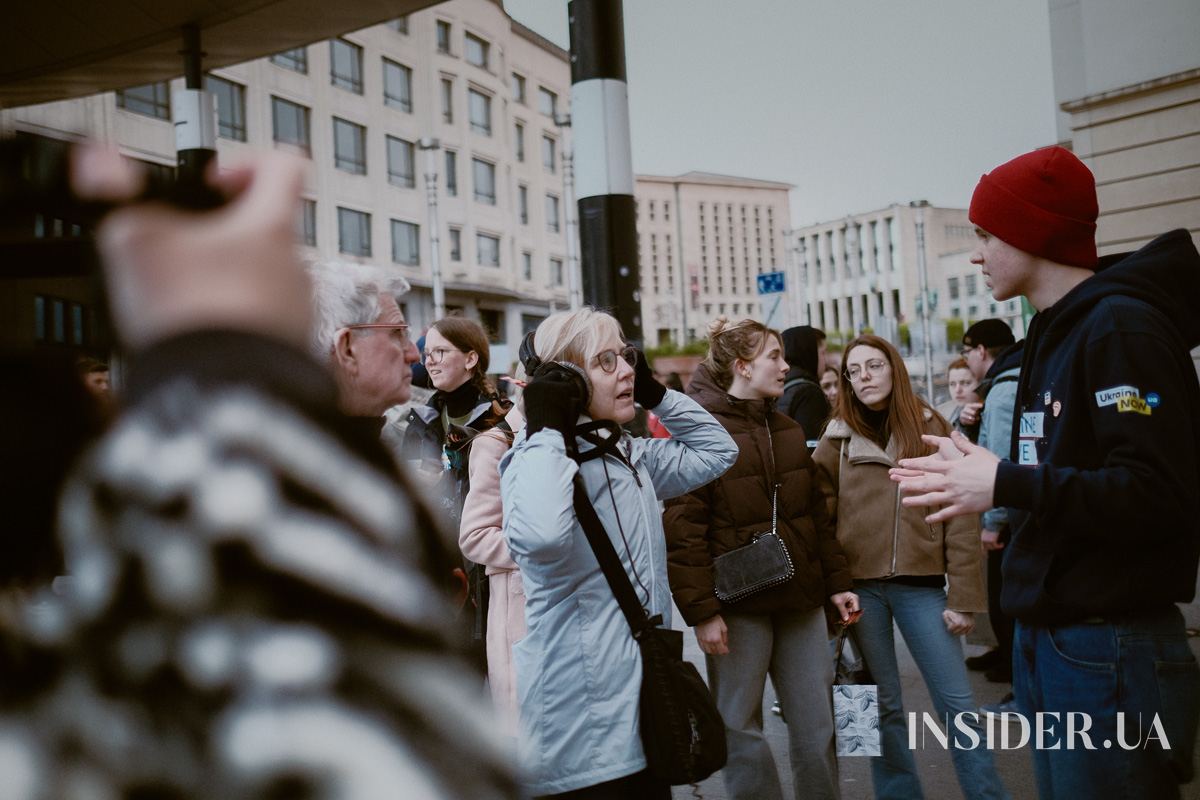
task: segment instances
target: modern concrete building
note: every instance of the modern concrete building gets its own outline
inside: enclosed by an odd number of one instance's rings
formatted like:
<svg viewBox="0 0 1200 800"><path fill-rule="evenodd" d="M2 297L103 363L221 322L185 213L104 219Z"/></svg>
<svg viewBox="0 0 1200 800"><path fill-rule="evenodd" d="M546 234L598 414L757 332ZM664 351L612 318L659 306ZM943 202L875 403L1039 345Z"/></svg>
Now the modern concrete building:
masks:
<svg viewBox="0 0 1200 800"><path fill-rule="evenodd" d="M644 336L648 346L672 341L679 345L705 336L707 322L722 314L735 318L751 317L766 321L777 295L759 297L756 286L758 274L785 270L785 233L790 226L788 193L792 184L696 172L673 177L637 175L635 184ZM781 326L787 325L785 300L779 310Z"/></svg>
<svg viewBox="0 0 1200 800"><path fill-rule="evenodd" d="M1096 176L1099 199L1098 241L1101 254L1133 250L1166 230L1185 227L1200 244L1200 4L1192 0L1049 0L1055 96L1058 107L1058 139L1085 162Z"/></svg>
<svg viewBox="0 0 1200 800"><path fill-rule="evenodd" d="M248 152L274 147L312 158L312 176L298 232L308 258L375 262L402 273L414 286L403 309L416 329L433 323L431 221L427 174L436 171L436 229L447 308L480 320L494 335L492 362L503 370L514 357L522 333L567 299L565 219L562 165L562 133L554 118L569 111L570 70L567 52L511 19L497 0L450 0L391 21L269 57L211 71L207 80L218 101L218 159L229 162ZM125 154L170 170L176 161L170 90L183 87L179 80L92 96L0 111L0 131L57 138L100 137L116 144ZM17 339L56 339L58 313L66 340L70 340L73 314L90 315L87 290L21 282L20 289L6 289L2 309L19 313ZM43 219L35 236L70 235Z"/></svg>
<svg viewBox="0 0 1200 800"><path fill-rule="evenodd" d="M883 209L790 231L794 273L803 290L796 298L801 323L818 326L834 337L846 338L868 329L899 344L899 327L905 323L915 335L921 317L916 208L898 204ZM990 295L977 268L968 261L976 239L965 209L923 207L927 279L931 300L931 319L934 323L951 318L963 318L964 324L987 317L1003 317L1020 332L1020 306L1016 300L998 304Z"/></svg>

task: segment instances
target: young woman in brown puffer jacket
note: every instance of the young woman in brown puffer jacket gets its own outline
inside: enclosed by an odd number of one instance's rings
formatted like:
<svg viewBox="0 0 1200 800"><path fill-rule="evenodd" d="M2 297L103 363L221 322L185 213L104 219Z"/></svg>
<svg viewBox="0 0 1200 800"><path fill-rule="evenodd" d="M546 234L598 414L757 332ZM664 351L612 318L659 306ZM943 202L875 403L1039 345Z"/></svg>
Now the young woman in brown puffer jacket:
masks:
<svg viewBox="0 0 1200 800"><path fill-rule="evenodd" d="M858 607L845 559L817 489L805 432L790 418L774 410L774 399L781 395L788 368L779 334L752 319L732 324L722 316L709 326L710 355L694 374L687 393L716 418L733 437L740 451L735 465L716 481L667 503L664 524L668 541L668 572L674 600L705 651L709 683L726 724L729 758L722 775L730 798L782 798L779 777L762 729L762 704L766 678L769 673L788 720L791 764L797 798L837 798L838 788L831 695L833 673L824 612L825 601L831 600L845 618ZM714 557L753 543L755 534L770 531L774 525L791 559L795 573L788 581L727 604L715 595Z"/></svg>

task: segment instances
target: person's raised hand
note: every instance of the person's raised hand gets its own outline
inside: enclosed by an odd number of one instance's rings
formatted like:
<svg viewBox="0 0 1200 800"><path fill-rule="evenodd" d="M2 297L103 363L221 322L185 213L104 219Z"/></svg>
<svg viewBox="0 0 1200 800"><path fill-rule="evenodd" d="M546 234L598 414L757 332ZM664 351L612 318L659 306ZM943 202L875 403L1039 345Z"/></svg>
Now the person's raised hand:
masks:
<svg viewBox="0 0 1200 800"><path fill-rule="evenodd" d="M224 171L211 168L207 182L230 198L227 204L209 212L188 211L159 202L131 204L117 209L105 218L97 230L97 244L102 259L114 325L123 343L137 351L172 336L196 330L227 329L253 332L305 346L311 318L311 288L295 242L295 225L308 166L304 159L280 153L267 153ZM72 161L72 187L81 198L117 202L130 201L141 187L136 171L118 153L99 145L85 145Z"/></svg>
<svg viewBox="0 0 1200 800"><path fill-rule="evenodd" d="M980 513L992 508L998 458L986 449L970 442L968 438L955 430L950 438L927 435L921 436L924 443L938 447L938 454L917 458L901 459L898 467L889 470L890 478L900 484L900 489L907 494L901 501L906 506L945 506L925 517L926 521L931 524L969 513Z"/></svg>
<svg viewBox="0 0 1200 800"><path fill-rule="evenodd" d="M665 386L658 381L643 351L638 348L637 353L637 362L635 369L634 400L645 409L651 410L659 405L665 396L667 390Z"/></svg>

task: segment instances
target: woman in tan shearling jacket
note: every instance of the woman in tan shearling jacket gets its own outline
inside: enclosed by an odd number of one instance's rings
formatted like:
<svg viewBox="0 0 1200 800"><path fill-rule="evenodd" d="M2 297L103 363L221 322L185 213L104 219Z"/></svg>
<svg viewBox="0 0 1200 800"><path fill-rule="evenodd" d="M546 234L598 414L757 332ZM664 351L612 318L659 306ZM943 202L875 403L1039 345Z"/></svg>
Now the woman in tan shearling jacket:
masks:
<svg viewBox="0 0 1200 800"><path fill-rule="evenodd" d="M515 430L523 426L523 419L515 405L507 414L504 425L481 433L472 439L469 462L470 489L465 500L460 522L459 544L466 559L485 566L490 588L485 645L488 665L488 681L494 707L507 735L515 738L518 733L517 696L512 644L525 635L526 627L524 612L525 596L523 580L502 533L502 506L498 462L511 446Z"/></svg>
<svg viewBox="0 0 1200 800"><path fill-rule="evenodd" d="M838 406L814 454L818 480L851 571L863 613L854 633L864 659L878 686L882 755L871 759L876 798L919 798L923 796L908 738L893 634L895 622L921 671L940 718L976 711L965 667L959 636L973 629L973 612L987 609L982 580L982 559L976 518L966 516L930 526L923 518L934 509L904 506L888 470L901 458L928 454L932 449L919 438L924 433L949 436L948 424L914 394L901 356L889 342L868 334L851 341L843 357ZM970 747L970 740L952 723L950 734L961 739L964 746L950 749L965 798L1006 798L990 751L982 746ZM977 717L963 716L960 722L984 737Z"/></svg>

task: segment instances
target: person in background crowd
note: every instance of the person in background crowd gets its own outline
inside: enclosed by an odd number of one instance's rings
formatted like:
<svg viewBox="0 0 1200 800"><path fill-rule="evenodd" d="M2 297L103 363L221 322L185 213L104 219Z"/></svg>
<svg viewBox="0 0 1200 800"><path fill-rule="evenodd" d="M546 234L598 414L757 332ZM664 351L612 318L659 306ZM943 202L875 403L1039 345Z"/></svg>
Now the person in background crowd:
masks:
<svg viewBox="0 0 1200 800"><path fill-rule="evenodd" d="M839 369L831 364L826 363L819 382L822 389L830 405L831 410L836 407L839 390Z"/></svg>
<svg viewBox="0 0 1200 800"><path fill-rule="evenodd" d="M209 181L231 200L207 214L173 209L161 203L127 206L110 214L97 233L114 323L130 365L125 412L80 463L61 497L60 530L70 580L63 604L46 601L23 624L26 659L0 679L0 753L4 753L4 790L29 800L87 796L257 799L283 796L346 800L374 800L397 792L432 798L516 798L503 741L477 709L475 681L447 635L454 617L443 579L452 563L430 519L400 479L381 444L359 437L344 413L376 414L408 385L407 352L414 352L392 298L376 285L353 316L339 320L329 345L354 363L337 383L304 352L311 316L310 286L293 240L306 168L300 159L274 152L246 165L210 170ZM89 148L75 156L75 188L89 199L126 200L139 190L135 168L114 151Z"/></svg>
<svg viewBox="0 0 1200 800"><path fill-rule="evenodd" d="M833 669L826 630L825 603L830 602L845 620L858 608L849 570L813 475L815 469L799 425L774 409L789 370L779 333L752 319L731 324L723 315L709 325L709 353L692 378L687 393L722 424L739 446L738 461L717 480L667 503L664 518L668 547L668 570L675 602L706 655L708 680L726 725L729 760L722 773L728 797L749 800L782 800L782 791L776 766L763 731L763 694L768 673L788 722L789 749L795 798L838 798L839 790L832 702ZM794 565L794 575L784 583L729 603L715 594L714 557L751 544L756 533L776 530Z"/></svg>
<svg viewBox="0 0 1200 800"><path fill-rule="evenodd" d="M965 405L978 401L975 391L978 381L974 376L966 359L958 358L947 367L947 384L951 397L937 408L938 413L955 429L966 434L973 442L978 438L978 421L972 425L965 425L961 419L961 414Z"/></svg>
<svg viewBox="0 0 1200 800"><path fill-rule="evenodd" d="M738 450L726 431L690 398L662 387L636 350L624 342L619 324L612 316L586 308L552 315L540 324L531 343L541 364L568 362L571 366L541 369L528 360L524 366L533 376L523 392L526 424L500 462L503 532L522 575L526 594L527 635L513 646L522 734L519 744L527 772L525 788L531 795L597 799L667 800L672 790L649 775L638 726L641 653L576 515L573 500L574 477L580 474L588 497L647 611L670 620L671 604L659 500L677 496L713 480L733 464ZM672 434L672 439L640 439L621 432L613 449L578 463L568 455L566 436L574 445L580 416L619 425L634 417L634 401L657 414ZM595 445L580 439L580 455L587 455Z"/></svg>
<svg viewBox="0 0 1200 800"><path fill-rule="evenodd" d="M958 437L935 441L939 456L904 461L894 475L912 506L943 505L930 522L1006 506L1011 538L1004 550L1002 608L1016 619L1013 666L1016 703L1023 714L1087 714L1093 743L1116 740L1121 723L1141 719L1141 747L1065 746L1060 731L1032 752L1040 797L1175 798L1193 775L1193 750L1200 713L1200 674L1177 603L1193 600L1200 553L1200 422L1200 386L1189 350L1200 344L1200 256L1188 230L1166 232L1135 252L1099 257L1095 240L1098 205L1095 178L1085 164L1064 148L1050 147L1019 156L980 178L968 214L978 240L972 256L997 302L1024 295L1037 311L1028 328L1013 414L1019 432L1006 461Z"/></svg>
<svg viewBox="0 0 1200 800"><path fill-rule="evenodd" d="M1008 458L1012 439L1013 420L1023 343L1015 341L1011 330L1002 319L986 319L972 325L963 336L963 355L977 384L975 391L979 399L964 408L976 422L977 436L967 437L1001 458ZM968 668L985 671L985 677L991 682L1012 683L1012 648L1014 627L1013 620L1004 613L1000 601L1003 583L1001 567L1004 547L1009 539L1006 509L992 508L982 514L981 544L987 557L987 581L989 621L998 643L997 648L967 661ZM1017 710L1010 691L999 703L985 705L982 710L997 713Z"/></svg>
<svg viewBox="0 0 1200 800"><path fill-rule="evenodd" d="M505 727L505 733L515 739L518 735L518 713L516 678L512 648L526 633L524 583L520 572L510 553L502 532L503 526L499 463L512 444L514 433L522 428L523 420L519 410L514 406L507 413L503 422L475 436L469 446L469 490L465 498L459 530L459 546L465 559L484 567L489 585L485 639L488 682L493 704Z"/></svg>
<svg viewBox="0 0 1200 800"><path fill-rule="evenodd" d="M903 709L893 625L898 626L926 684L940 719L967 713L963 720L981 740L984 732L977 716L959 637L973 629L973 613L986 608L977 522L971 517L956 518L948 524L927 525L924 510L901 505L898 490L893 488L888 473L900 458L929 453L922 434L948 435L950 426L914 393L900 353L884 338L867 334L852 340L845 351L838 407L816 450L817 479L834 518L838 540L844 548L864 614L855 631L864 662L878 685L882 755L871 759L876 799L897 800L923 797ZM963 794L969 800L1006 798L990 750L982 747L951 747L952 759Z"/></svg>
<svg viewBox="0 0 1200 800"><path fill-rule="evenodd" d="M784 391L776 405L780 411L799 423L804 432L810 454L815 447L822 429L832 409L818 381L821 365L825 358L825 333L810 326L798 326L783 330L782 335L786 360L790 367L784 386Z"/></svg>
<svg viewBox="0 0 1200 800"><path fill-rule="evenodd" d="M436 391L426 405L410 410L400 457L432 487L428 501L439 509L450 531L459 531L463 504L469 490L469 466L470 442L475 435L501 423L511 404L501 398L486 376L491 361L487 332L474 320L453 316L439 319L426 331L422 359L430 380ZM486 672L489 583L485 567L464 556L463 570L466 576L469 603L466 609L473 651L482 669Z"/></svg>

